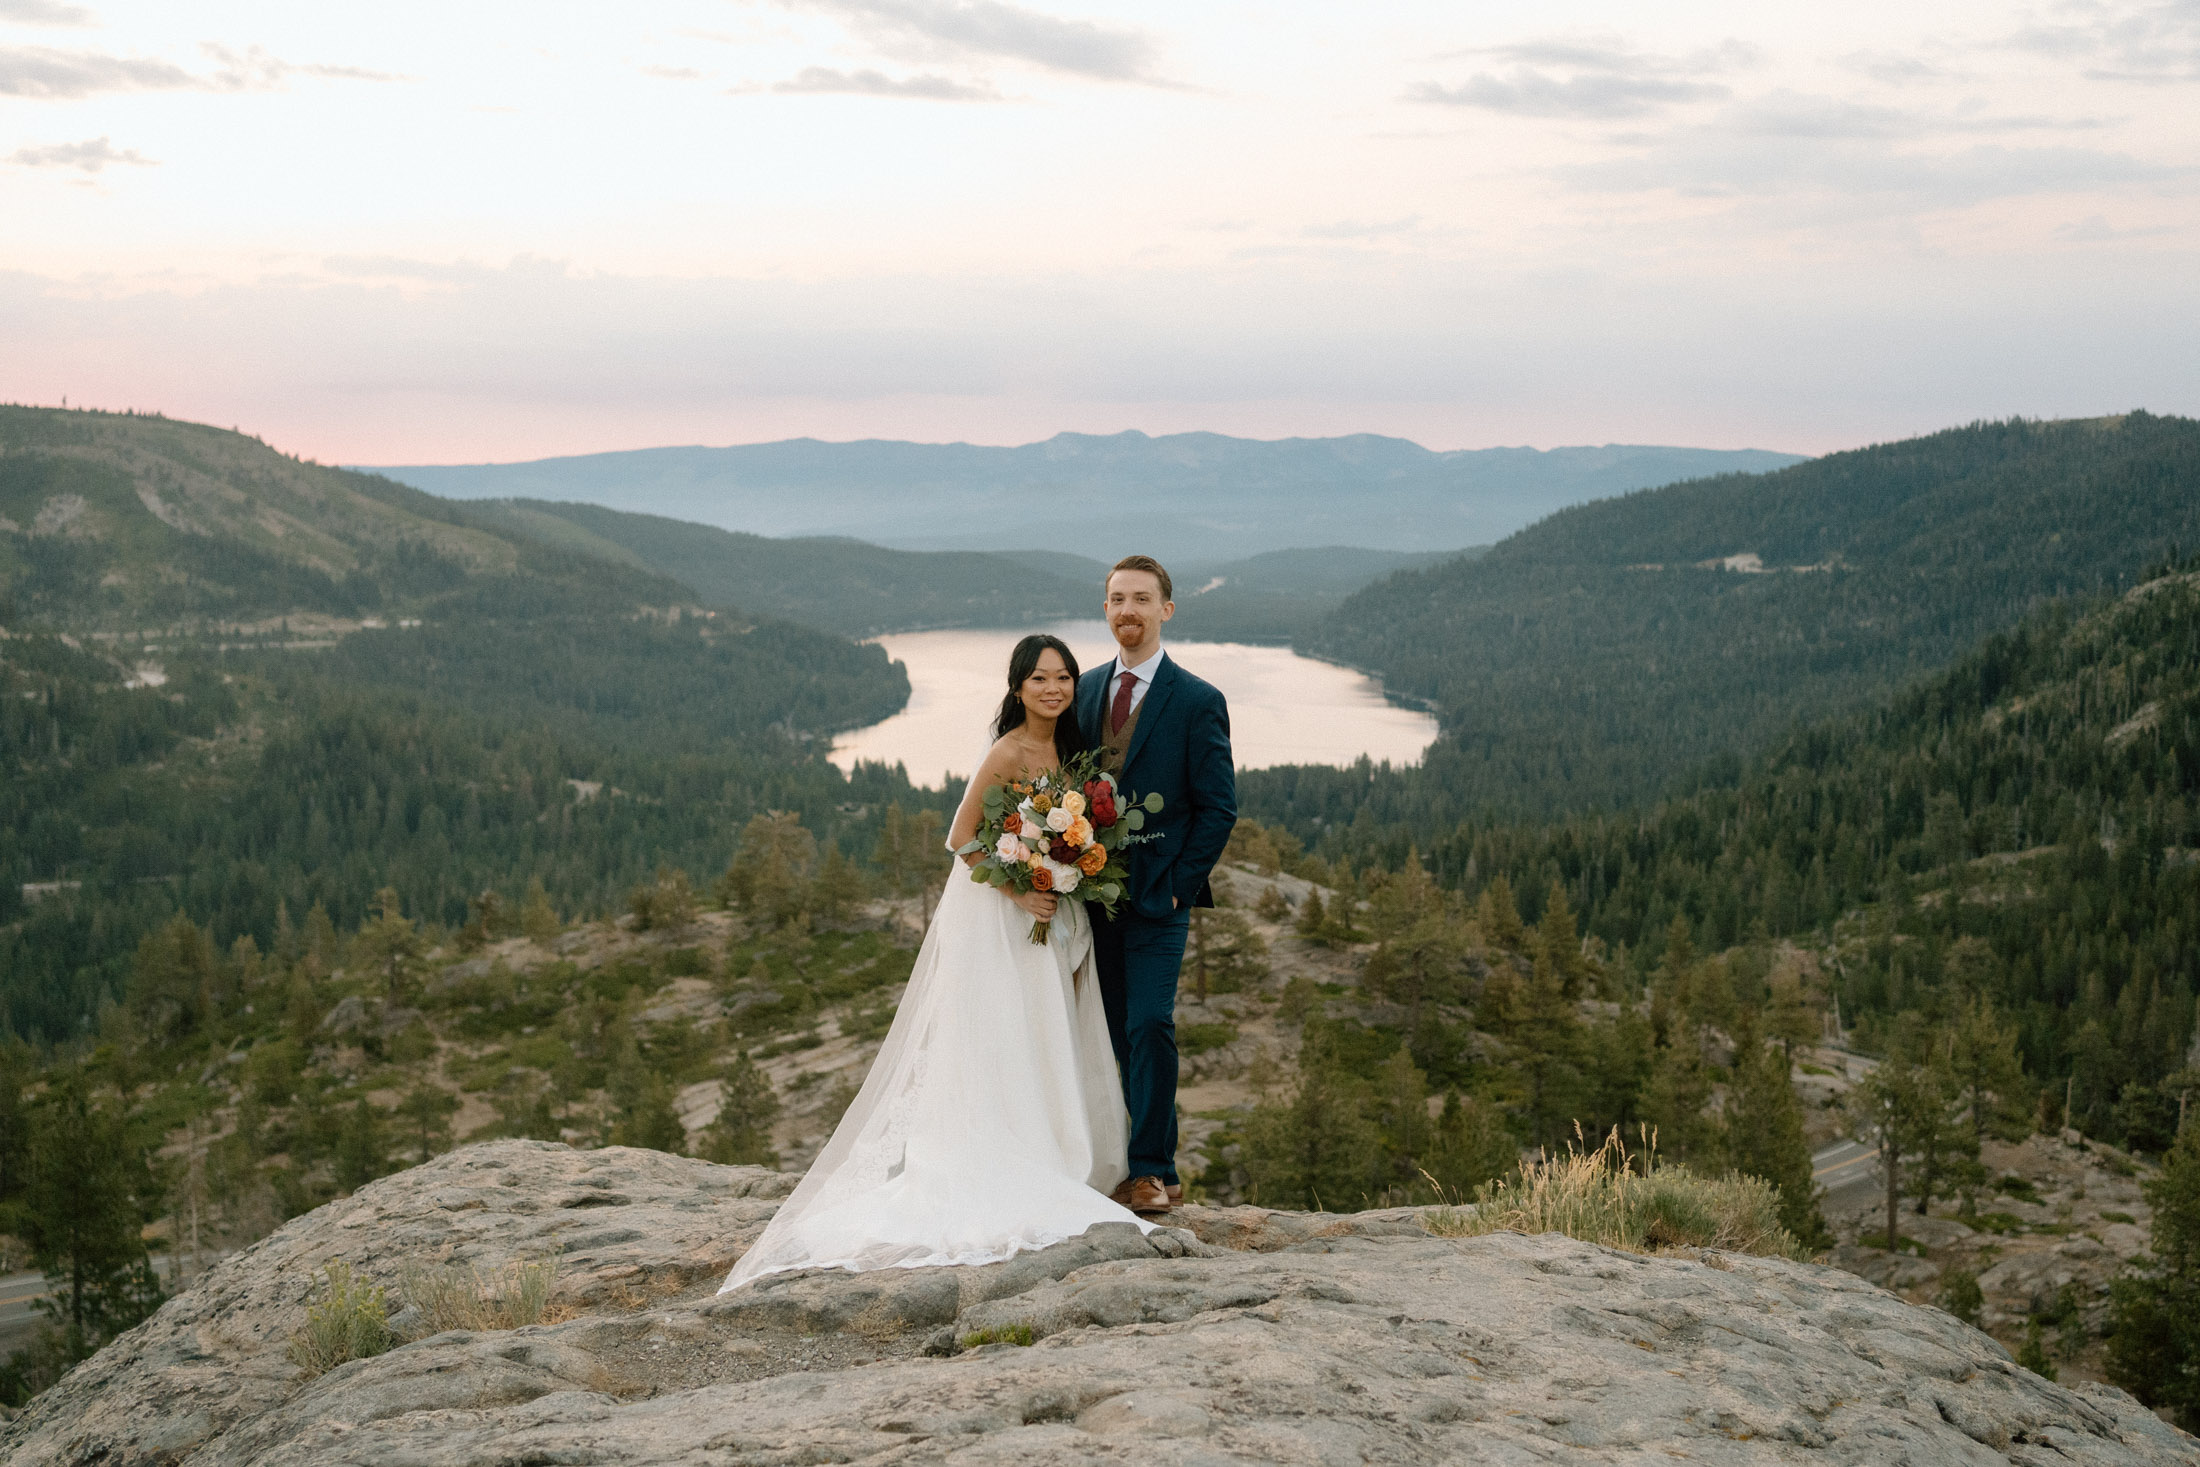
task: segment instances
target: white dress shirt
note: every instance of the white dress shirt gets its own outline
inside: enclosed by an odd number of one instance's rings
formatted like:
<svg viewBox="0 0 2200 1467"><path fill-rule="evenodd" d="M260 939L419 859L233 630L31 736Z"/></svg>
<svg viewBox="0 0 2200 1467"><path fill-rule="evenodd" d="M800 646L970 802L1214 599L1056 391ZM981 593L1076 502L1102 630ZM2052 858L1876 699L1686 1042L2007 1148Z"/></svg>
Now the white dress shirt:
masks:
<svg viewBox="0 0 2200 1467"><path fill-rule="evenodd" d="M1103 720L1111 717L1122 674L1127 670L1134 678L1131 696L1131 711L1134 715L1143 700L1166 655L1165 650L1159 649L1139 665L1127 669L1122 665L1120 653L1111 663L1108 680L1103 699Z"/></svg>

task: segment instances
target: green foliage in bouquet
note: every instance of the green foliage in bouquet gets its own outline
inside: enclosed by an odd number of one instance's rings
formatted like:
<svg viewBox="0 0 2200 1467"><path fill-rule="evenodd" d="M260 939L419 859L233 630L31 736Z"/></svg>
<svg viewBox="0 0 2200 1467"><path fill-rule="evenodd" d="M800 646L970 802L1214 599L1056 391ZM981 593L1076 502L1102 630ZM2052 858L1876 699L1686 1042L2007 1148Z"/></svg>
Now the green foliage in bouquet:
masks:
<svg viewBox="0 0 2200 1467"><path fill-rule="evenodd" d="M1162 796L1153 792L1134 802L1122 793L1115 777L1099 769L1097 755L1088 751L1032 779L988 788L982 798L982 816L975 838L963 851L984 853L971 870L971 880L1015 892L1045 891L1096 903L1111 915L1124 894L1129 836L1143 827L1146 816L1162 809ZM1032 941L1047 941L1051 926L1042 920L1033 928Z"/></svg>

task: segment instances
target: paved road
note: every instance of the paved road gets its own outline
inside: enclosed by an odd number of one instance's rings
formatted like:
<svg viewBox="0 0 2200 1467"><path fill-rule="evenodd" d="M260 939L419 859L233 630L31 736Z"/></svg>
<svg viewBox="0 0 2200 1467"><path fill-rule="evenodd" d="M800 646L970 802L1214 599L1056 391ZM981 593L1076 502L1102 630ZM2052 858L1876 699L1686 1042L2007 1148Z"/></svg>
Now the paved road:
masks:
<svg viewBox="0 0 2200 1467"><path fill-rule="evenodd" d="M1878 1149L1853 1140L1843 1140L1816 1151L1812 1158L1814 1180L1825 1189L1825 1205L1830 1209L1857 1205L1876 1195L1883 1182Z"/></svg>
<svg viewBox="0 0 2200 1467"><path fill-rule="evenodd" d="M0 1277L0 1359L31 1342L39 1325L46 1317L37 1307L37 1301L47 1293L44 1276L40 1273L30 1272ZM166 1254L154 1256L154 1267L165 1281L172 1272L173 1262ZM217 1255L209 1254L206 1261L210 1267Z"/></svg>
<svg viewBox="0 0 2200 1467"><path fill-rule="evenodd" d="M23 1273L0 1278L0 1356L28 1343L42 1317L35 1308L35 1301L45 1293L45 1283L42 1273Z"/></svg>

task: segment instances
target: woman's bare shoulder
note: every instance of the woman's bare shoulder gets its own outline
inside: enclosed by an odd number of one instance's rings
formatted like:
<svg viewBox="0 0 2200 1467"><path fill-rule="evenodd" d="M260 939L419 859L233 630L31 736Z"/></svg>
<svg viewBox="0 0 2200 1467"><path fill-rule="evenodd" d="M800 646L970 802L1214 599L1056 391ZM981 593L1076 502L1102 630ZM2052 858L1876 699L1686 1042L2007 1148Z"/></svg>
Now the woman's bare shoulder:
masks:
<svg viewBox="0 0 2200 1467"><path fill-rule="evenodd" d="M1020 774L1024 762L1014 734L1006 734L995 740L984 757L975 780L987 786L1009 782Z"/></svg>

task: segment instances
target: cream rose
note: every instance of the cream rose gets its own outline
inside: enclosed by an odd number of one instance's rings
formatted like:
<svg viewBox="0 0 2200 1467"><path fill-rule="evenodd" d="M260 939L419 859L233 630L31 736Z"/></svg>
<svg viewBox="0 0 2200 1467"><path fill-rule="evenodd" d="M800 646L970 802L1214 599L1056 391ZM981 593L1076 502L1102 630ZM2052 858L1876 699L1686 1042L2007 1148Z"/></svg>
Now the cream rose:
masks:
<svg viewBox="0 0 2200 1467"><path fill-rule="evenodd" d="M1022 842L1016 835L1004 833L996 843L995 852L1005 861L1014 863L1024 861L1026 853Z"/></svg>
<svg viewBox="0 0 2200 1467"><path fill-rule="evenodd" d="M1067 809L1073 817L1082 816L1087 812L1087 802L1081 791L1071 790L1064 794L1062 801L1063 808Z"/></svg>
<svg viewBox="0 0 2200 1467"><path fill-rule="evenodd" d="M1067 894L1075 890L1081 879L1081 873L1075 864L1056 863L1049 860L1048 865L1054 876L1054 891L1058 894Z"/></svg>
<svg viewBox="0 0 2200 1467"><path fill-rule="evenodd" d="M1045 813L1044 822L1047 829L1056 834L1066 832L1076 818L1063 806L1056 806Z"/></svg>

